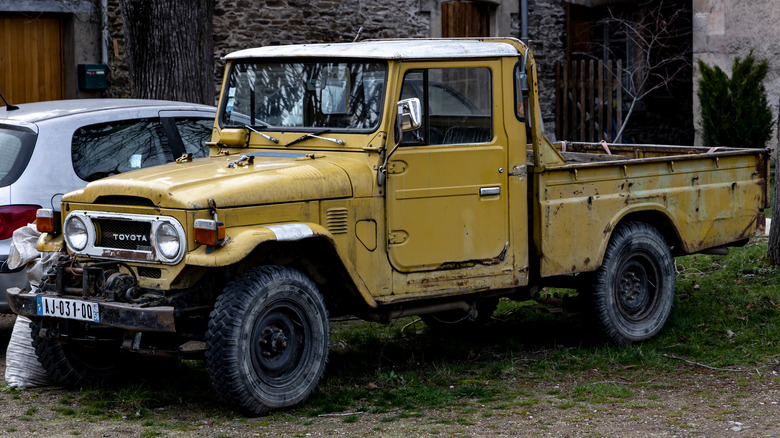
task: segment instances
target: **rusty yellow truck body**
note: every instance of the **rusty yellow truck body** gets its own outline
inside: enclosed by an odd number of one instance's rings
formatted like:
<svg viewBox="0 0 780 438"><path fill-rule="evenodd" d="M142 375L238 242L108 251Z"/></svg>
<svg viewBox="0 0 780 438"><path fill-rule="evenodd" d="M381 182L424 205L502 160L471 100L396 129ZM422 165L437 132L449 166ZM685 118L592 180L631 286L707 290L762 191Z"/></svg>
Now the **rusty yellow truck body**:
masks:
<svg viewBox="0 0 780 438"><path fill-rule="evenodd" d="M763 230L767 195L767 149L551 142L542 136L535 62L526 45L514 39L460 39L452 40L394 40L257 48L229 54L209 158L195 159L185 156L173 163L106 178L64 197L59 220L53 211L42 211L39 223L51 226L39 241L39 248L68 252L35 291L9 290L11 309L35 320L34 338L39 359L60 382L76 385L120 372L122 353L185 355L182 344L201 340L213 385L227 404L257 414L303 402L324 374L329 338L329 318L346 314L381 322L405 315L420 315L427 324L446 328L489 319L499 297L536 298L540 287L549 284L573 286L609 339L619 344L640 341L658 334L670 313L675 289L673 256L704 251L722 252Z"/></svg>

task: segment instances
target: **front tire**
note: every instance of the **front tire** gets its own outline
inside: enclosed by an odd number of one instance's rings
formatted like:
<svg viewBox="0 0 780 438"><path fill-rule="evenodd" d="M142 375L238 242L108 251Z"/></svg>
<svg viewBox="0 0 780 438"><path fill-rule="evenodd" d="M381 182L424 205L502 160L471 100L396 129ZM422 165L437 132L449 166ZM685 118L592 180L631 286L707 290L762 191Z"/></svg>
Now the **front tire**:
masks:
<svg viewBox="0 0 780 438"><path fill-rule="evenodd" d="M594 312L601 329L608 339L619 345L627 345L652 338L662 330L671 312L676 286L676 276L673 257L662 235L653 227L645 223L635 222L628 222L618 226L608 244L602 265L595 273L591 294Z"/></svg>
<svg viewBox="0 0 780 438"><path fill-rule="evenodd" d="M299 271L281 266L263 266L247 272L226 285L211 314L207 335L206 364L214 389L226 403L239 410L254 414L265 414L268 410L287 408L303 402L312 394L322 377L327 363L330 331L328 315L323 299L314 283Z"/></svg>
<svg viewBox="0 0 780 438"><path fill-rule="evenodd" d="M123 372L125 361L122 356L120 348L120 341L102 341L100 344L73 340L63 343L43 338L40 334L42 321L32 321L31 326L32 343L37 357L50 379L61 385L69 387L81 387L86 385L112 382Z"/></svg>

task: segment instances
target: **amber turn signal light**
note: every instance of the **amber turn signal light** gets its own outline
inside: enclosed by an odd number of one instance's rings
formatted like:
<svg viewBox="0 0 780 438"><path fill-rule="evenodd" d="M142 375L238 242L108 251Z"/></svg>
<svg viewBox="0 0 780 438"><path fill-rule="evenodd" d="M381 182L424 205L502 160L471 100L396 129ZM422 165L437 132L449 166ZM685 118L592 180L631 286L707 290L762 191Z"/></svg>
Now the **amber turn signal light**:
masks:
<svg viewBox="0 0 780 438"><path fill-rule="evenodd" d="M196 219L194 223L194 239L197 243L212 246L217 246L223 242L225 238L225 227L223 223L218 221L203 219Z"/></svg>
<svg viewBox="0 0 780 438"><path fill-rule="evenodd" d="M38 209L36 213L36 228L39 232L44 233L51 233L55 232L55 215L53 209Z"/></svg>

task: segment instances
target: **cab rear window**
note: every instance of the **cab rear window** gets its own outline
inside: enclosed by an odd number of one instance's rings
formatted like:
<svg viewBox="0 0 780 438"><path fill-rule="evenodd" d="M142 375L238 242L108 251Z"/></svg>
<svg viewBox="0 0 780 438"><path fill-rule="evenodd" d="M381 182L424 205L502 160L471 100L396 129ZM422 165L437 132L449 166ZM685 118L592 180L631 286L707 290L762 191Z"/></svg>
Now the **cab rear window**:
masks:
<svg viewBox="0 0 780 438"><path fill-rule="evenodd" d="M16 181L23 172L29 161L33 151L38 134L28 130L11 126L0 126L0 187L8 186Z"/></svg>

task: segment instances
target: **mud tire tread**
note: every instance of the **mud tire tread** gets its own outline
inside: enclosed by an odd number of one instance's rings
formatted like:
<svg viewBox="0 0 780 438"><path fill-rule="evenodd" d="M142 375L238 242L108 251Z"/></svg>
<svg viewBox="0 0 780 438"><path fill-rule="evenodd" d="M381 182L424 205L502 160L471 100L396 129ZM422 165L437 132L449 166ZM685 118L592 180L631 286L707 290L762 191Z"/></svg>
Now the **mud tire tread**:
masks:
<svg viewBox="0 0 780 438"><path fill-rule="evenodd" d="M313 393L323 376L328 360L330 329L327 310L323 299L314 283L300 271L285 267L272 265L253 268L227 284L219 297L211 314L207 332L206 363L213 387L220 398L234 409L256 415L262 415L273 409L287 408L303 402ZM253 369L249 355L248 346L241 345L240 340L251 338L253 322L245 323L246 318L251 318L252 312L257 312L281 299L292 302L302 310L311 331L305 340L311 344L305 348L311 348L310 355L304 358L306 362L292 383L291 388L282 395L275 396L262 384L262 377L251 375Z"/></svg>

